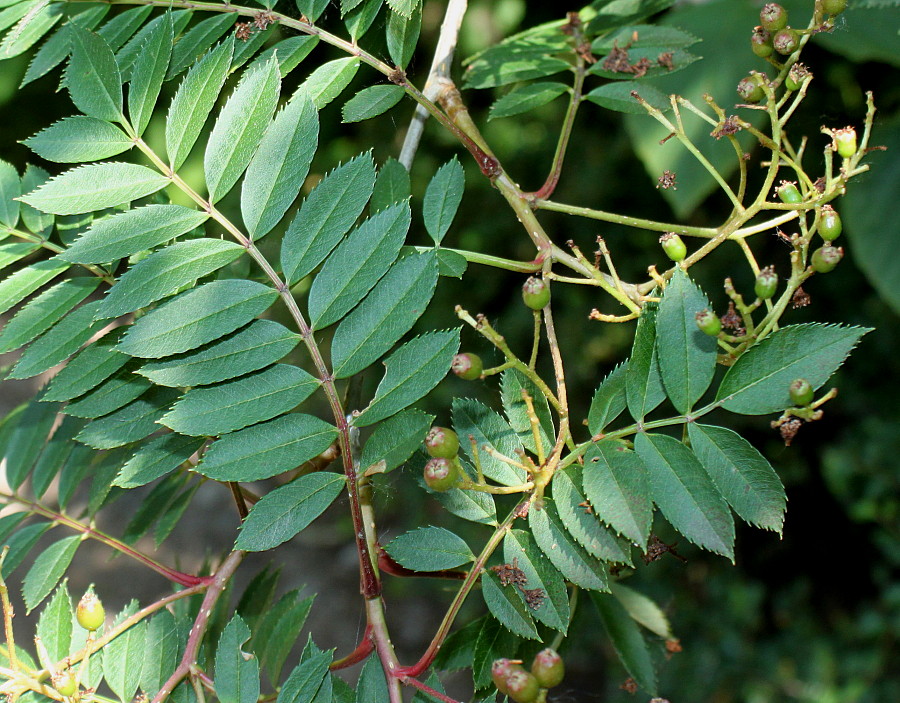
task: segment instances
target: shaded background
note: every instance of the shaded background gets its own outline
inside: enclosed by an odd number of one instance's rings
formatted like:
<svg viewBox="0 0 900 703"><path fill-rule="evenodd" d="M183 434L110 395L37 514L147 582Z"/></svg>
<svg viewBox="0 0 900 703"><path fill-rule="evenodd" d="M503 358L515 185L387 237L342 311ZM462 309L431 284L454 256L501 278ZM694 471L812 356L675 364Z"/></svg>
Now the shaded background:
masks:
<svg viewBox="0 0 900 703"><path fill-rule="evenodd" d="M872 9L862 0L838 21L835 33L812 41L803 59L817 77L790 133L810 135L808 170L819 173L815 160L826 141L818 127L862 123L865 91L874 90L879 111L874 142L895 147L871 156L872 171L853 181L850 194L835 204L844 217L846 258L834 272L808 282L812 306L786 314L785 323L819 321L875 327L832 381L841 391L819 422L803 428L791 448L785 448L765 417L722 417L768 457L786 484L789 501L784 537L738 525L735 564L681 543L687 564L666 558L638 571L628 582L663 605L685 650L662 664L660 690L672 701L713 703L795 701L846 703L900 700L900 578L900 505L898 369L900 290L900 220L895 213L900 184L900 37L900 8ZM553 200L648 217L714 227L728 214L728 205L681 161L674 143L661 148L650 117L626 118L586 104L576 123L570 159ZM319 646L350 650L364 625L346 503L340 502L275 556L283 568L283 588L306 584L319 594L309 622ZM763 70L765 64L751 55L747 39L760 4L743 0L682 3L664 20L704 39L693 51L707 58L657 84L666 92L710 92L725 106L734 102L733 85L750 69ZM467 191L446 245L530 260L534 253L516 220L450 136L431 123L413 169L415 243L428 243L420 218L421 195L429 177L443 161L458 153L467 171ZM591 307L616 310L592 288L555 286L554 308L564 347L574 417L585 417L593 390L606 373L628 354L634 325L601 325L585 321ZM544 180L565 106L562 99L524 116L485 123L488 106L501 91L466 91L473 114L508 171L525 189L537 189ZM420 328L431 329L455 325L454 304L488 315L517 349L527 349L532 319L518 299L522 276L472 267L461 282L445 278ZM60 167L40 161L18 142L73 110L54 73L15 93L28 58L0 63L0 157L22 169L29 159L56 174ZM552 700L624 701L632 698L618 688L626 677L590 608L582 605L563 651L570 673ZM163 548L160 559L190 572L231 545L236 518L225 489L211 485L199 492L186 518ZM405 102L381 118L350 126L340 124L340 99L322 111L320 145L309 182L353 154L373 146L377 163L397 155L412 108ZM623 279L641 279L649 263L666 264L654 234L542 212L539 218L557 243L572 239L589 253L598 234L604 235ZM83 546L69 575L73 594L94 580L112 611L136 596L144 603L168 591L164 581L92 544ZM423 649L451 595L441 586L417 580L387 581L386 596L401 658L411 661ZM422 500L412 471L398 470L376 487L384 541L420 523L445 524L479 544L485 533L446 517L433 500ZM471 0L458 56L463 57L519 29L557 18L566 8L542 2ZM718 309L727 307L721 280L731 275L739 289L749 290L753 282L735 247L723 247L692 271ZM493 404L500 398L496 384L468 384L451 377L421 405L446 425L452 396L471 396ZM417 84L424 80L445 3L425 0L422 47L408 71ZM99 517L102 528L119 534L144 497L132 490ZM759 236L753 244L759 261L786 273L788 249L774 237ZM32 393L33 384L6 381L0 392L1 413ZM678 190L663 193L653 188L664 164L678 173ZM361 44L384 56L379 19ZM463 346L493 360L493 352L466 330ZM287 95L310 71L303 63L284 83ZM148 142L162 143L163 113L148 128ZM185 170L199 179L203 154L196 149ZM785 2L789 10L805 17L812 1ZM363 68L353 86L370 86L378 76ZM264 560L244 565L237 592ZM480 611L477 595L465 608L462 621ZM331 50L321 45L307 62L322 60ZM331 10L324 21L338 25L337 11ZM234 193L222 206L238 210ZM658 658L666 659L661 642L653 643Z"/></svg>

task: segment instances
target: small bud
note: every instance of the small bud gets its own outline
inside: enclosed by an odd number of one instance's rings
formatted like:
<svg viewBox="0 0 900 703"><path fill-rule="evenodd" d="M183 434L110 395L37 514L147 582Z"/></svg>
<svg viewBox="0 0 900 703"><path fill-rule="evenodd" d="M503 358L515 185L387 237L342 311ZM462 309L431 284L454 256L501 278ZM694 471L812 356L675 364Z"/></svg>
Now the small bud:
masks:
<svg viewBox="0 0 900 703"><path fill-rule="evenodd" d="M695 314L695 320L698 327L702 332L710 336L716 336L721 332L722 326L720 318L712 311L706 309Z"/></svg>
<svg viewBox="0 0 900 703"><path fill-rule="evenodd" d="M770 32L761 26L756 26L752 33L750 41L752 53L761 58L766 58L772 55L774 51L772 40L772 36Z"/></svg>
<svg viewBox="0 0 900 703"><path fill-rule="evenodd" d="M101 628L105 621L105 610L100 600L93 591L91 586L78 603L76 610L76 618L79 625L85 629L92 632Z"/></svg>
<svg viewBox="0 0 900 703"><path fill-rule="evenodd" d="M844 158L850 158L857 152L857 137L856 130L849 126L842 129L832 131L833 143L833 148Z"/></svg>
<svg viewBox="0 0 900 703"><path fill-rule="evenodd" d="M826 245L814 251L811 257L811 264L814 270L819 273L824 273L832 271L837 265L843 257L843 248L839 247L834 247L827 243Z"/></svg>
<svg viewBox="0 0 900 703"><path fill-rule="evenodd" d="M814 391L810 383L805 379L800 378L793 381L790 385L789 390L791 401L796 406L804 407L810 404L814 397Z"/></svg>
<svg viewBox="0 0 900 703"><path fill-rule="evenodd" d="M769 266L761 270L755 282L754 290L758 298L763 300L767 300L773 297L777 289L778 279L773 267Z"/></svg>
<svg viewBox="0 0 900 703"><path fill-rule="evenodd" d="M429 431L425 439L425 445L427 453L432 457L439 457L451 459L457 455L459 448L459 442L457 433L451 429L442 427L434 426Z"/></svg>
<svg viewBox="0 0 900 703"><path fill-rule="evenodd" d="M791 91L795 91L799 89L806 78L812 75L808 68L803 64L798 62L793 65L785 79L785 87Z"/></svg>
<svg viewBox="0 0 900 703"><path fill-rule="evenodd" d="M532 276L527 279L522 288L523 300L527 307L533 310L541 310L550 302L550 289L546 282L540 278Z"/></svg>
<svg viewBox="0 0 900 703"><path fill-rule="evenodd" d="M841 14L847 8L847 0L819 0L819 4L823 13L833 16Z"/></svg>
<svg viewBox="0 0 900 703"><path fill-rule="evenodd" d="M788 14L784 7L776 3L768 3L760 10L760 20L762 27L771 32L776 32L786 27L788 20Z"/></svg>
<svg viewBox="0 0 900 703"><path fill-rule="evenodd" d="M453 488L456 484L459 476L457 466L452 460L441 457L434 457L427 462L424 468L423 474L426 485L432 490L438 492L443 492Z"/></svg>
<svg viewBox="0 0 900 703"><path fill-rule="evenodd" d="M667 232L659 238L659 242L662 246L663 250L672 261L684 261L684 257L687 256L687 247L679 236L673 232Z"/></svg>
<svg viewBox="0 0 900 703"><path fill-rule="evenodd" d="M511 670L506 679L507 696L517 703L534 703L537 699L538 695L540 691L540 687L535 677L522 669Z"/></svg>
<svg viewBox="0 0 900 703"><path fill-rule="evenodd" d="M745 103L756 103L761 101L765 96L765 92L761 85L761 76L758 74L753 74L744 78L738 83L737 88L738 94Z"/></svg>
<svg viewBox="0 0 900 703"><path fill-rule="evenodd" d="M456 375L465 380L475 380L480 378L483 368L483 363L479 356L473 353L460 353L455 356L451 365L451 369Z"/></svg>
<svg viewBox="0 0 900 703"><path fill-rule="evenodd" d="M802 195L794 182L790 181L782 180L780 185L776 189L776 194L783 203L790 204L797 204L801 203L803 199Z"/></svg>
<svg viewBox="0 0 900 703"><path fill-rule="evenodd" d="M818 227L818 232L824 241L830 242L839 237L842 231L842 222L840 216L831 205L825 205L820 209Z"/></svg>
<svg viewBox="0 0 900 703"><path fill-rule="evenodd" d="M562 659L558 653L552 648L546 648L538 653L534 659L531 668L531 672L537 680L539 685L543 688L551 688L560 684L564 677L564 664Z"/></svg>
<svg viewBox="0 0 900 703"><path fill-rule="evenodd" d="M789 55L796 51L799 46L800 40L799 34L792 28L787 27L775 33L772 40L775 51L783 55Z"/></svg>

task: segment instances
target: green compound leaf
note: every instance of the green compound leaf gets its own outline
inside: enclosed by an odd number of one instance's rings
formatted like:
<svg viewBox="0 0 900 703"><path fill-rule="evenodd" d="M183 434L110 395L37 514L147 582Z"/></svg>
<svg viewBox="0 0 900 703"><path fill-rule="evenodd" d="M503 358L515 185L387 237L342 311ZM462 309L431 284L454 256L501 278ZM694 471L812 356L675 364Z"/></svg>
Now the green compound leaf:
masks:
<svg viewBox="0 0 900 703"><path fill-rule="evenodd" d="M253 63L264 63L274 56L279 62L281 78L284 78L306 58L319 41L318 36L310 35L303 35L282 40L260 54Z"/></svg>
<svg viewBox="0 0 900 703"><path fill-rule="evenodd" d="M665 398L665 391L659 365L656 341L656 324L657 304L649 303L644 306L638 322L631 356L627 363L625 374L626 398L629 411L634 419L640 421L648 413L658 406Z"/></svg>
<svg viewBox="0 0 900 703"><path fill-rule="evenodd" d="M178 394L174 389L162 388L153 388L143 396L113 413L91 422L80 432L76 439L81 442L96 449L109 449L119 447L144 438L161 428L158 423ZM115 475L115 471L110 478L110 486Z"/></svg>
<svg viewBox="0 0 900 703"><path fill-rule="evenodd" d="M586 452L583 470L583 486L585 494L598 518L645 551L653 517L653 506L649 496L647 472L640 458L633 452L616 443L607 441L592 445Z"/></svg>
<svg viewBox="0 0 900 703"><path fill-rule="evenodd" d="M73 606L66 585L66 580L63 580L39 617L36 631L52 662L59 662L70 654L74 616Z"/></svg>
<svg viewBox="0 0 900 703"><path fill-rule="evenodd" d="M682 269L677 268L662 297L657 316L657 349L660 370L668 397L679 412L686 415L711 384L715 371L718 345L716 338L703 333L696 325L695 314L711 307L707 298Z"/></svg>
<svg viewBox="0 0 900 703"><path fill-rule="evenodd" d="M79 214L117 206L152 194L167 186L171 182L168 178L146 167L134 164L118 162L109 162L78 167L53 178L35 190L22 197L23 201L40 211L60 215Z"/></svg>
<svg viewBox="0 0 900 703"><path fill-rule="evenodd" d="M38 155L47 160L60 163L77 163L101 160L121 153L133 147L134 143L122 130L108 122L94 117L76 115L64 118L22 142Z"/></svg>
<svg viewBox="0 0 900 703"><path fill-rule="evenodd" d="M23 241L15 241L4 244L0 244L0 271L19 260L23 259L36 251L40 248L40 244ZM18 218L18 210L16 210L15 217ZM0 209L2 209L2 203L0 203ZM13 223L10 227L15 227ZM1 217L3 212L0 212Z"/></svg>
<svg viewBox="0 0 900 703"><path fill-rule="evenodd" d="M361 61L354 57L347 57L327 62L315 69L301 86L306 91L316 108L320 110L337 97L349 84L357 73Z"/></svg>
<svg viewBox="0 0 900 703"><path fill-rule="evenodd" d="M649 598L629 587L614 582L611 586L611 592L626 610L633 620L643 626L662 639L668 639L672 638L671 628L667 618L661 608Z"/></svg>
<svg viewBox="0 0 900 703"><path fill-rule="evenodd" d="M796 379L806 379L814 389L820 388L844 361L862 336L872 329L808 323L784 327L776 331L742 355L726 374L718 390L716 400L726 409L740 414L758 415L776 412L793 405L789 393L789 385Z"/></svg>
<svg viewBox="0 0 900 703"><path fill-rule="evenodd" d="M372 193L375 179L374 163L369 152L358 156L328 173L304 201L298 213L289 226L283 240L281 252L281 264L288 283L293 285L312 271L338 243L359 216Z"/></svg>
<svg viewBox="0 0 900 703"><path fill-rule="evenodd" d="M26 607L26 614L30 612L42 602L50 593L68 568L82 539L81 535L74 535L60 540L46 548L34 561L23 581L23 597Z"/></svg>
<svg viewBox="0 0 900 703"><path fill-rule="evenodd" d="M201 449L205 440L172 433L168 433L142 445L134 455L120 470L113 481L113 485L125 488L134 488L145 485L176 469L189 459L193 454Z"/></svg>
<svg viewBox="0 0 900 703"><path fill-rule="evenodd" d="M336 322L349 312L372 288L396 260L410 225L411 217L409 203L404 201L372 216L366 220L340 243L325 263L313 282L309 295L309 307L310 325L315 329L320 329Z"/></svg>
<svg viewBox="0 0 900 703"><path fill-rule="evenodd" d="M146 379L135 375L132 368L126 367L78 399L70 402L66 407L66 414L71 416L85 418L96 418L114 411L134 400L148 390L152 384Z"/></svg>
<svg viewBox="0 0 900 703"><path fill-rule="evenodd" d="M260 693L259 662L255 656L242 651L242 645L249 640L251 632L239 615L235 614L222 633L216 649L214 682L217 696L222 703L255 703Z"/></svg>
<svg viewBox="0 0 900 703"><path fill-rule="evenodd" d="M337 428L313 416L299 413L292 413L223 436L211 445L205 454L203 460L194 470L202 475L221 481L254 481L264 479L298 467L326 450L334 441L337 435Z"/></svg>
<svg viewBox="0 0 900 703"><path fill-rule="evenodd" d="M0 354L16 349L30 341L45 331L95 290L100 282L99 278L82 277L65 280L44 291L19 310L13 318L0 330Z"/></svg>
<svg viewBox="0 0 900 703"><path fill-rule="evenodd" d="M370 701L382 701L390 699L384 671L377 654L371 654L363 666L357 686L355 703L366 703Z"/></svg>
<svg viewBox="0 0 900 703"><path fill-rule="evenodd" d="M171 167L176 170L183 164L197 139L209 115L219 96L231 63L234 47L234 36L228 38L198 61L188 72L179 87L172 101L166 120L166 147Z"/></svg>
<svg viewBox="0 0 900 703"><path fill-rule="evenodd" d="M254 281L234 279L213 281L187 291L149 312L130 327L119 345L119 350L130 355L145 358L158 358L191 350L230 333L246 324L270 306L279 293L265 285Z"/></svg>
<svg viewBox="0 0 900 703"><path fill-rule="evenodd" d="M126 630L111 641L102 650L103 675L106 682L122 703L132 700L140 682L142 668L146 653L147 621L141 621ZM117 625L136 612L138 608L137 600L133 600L115 619L114 624Z"/></svg>
<svg viewBox="0 0 900 703"><path fill-rule="evenodd" d="M501 586L498 576L489 570L485 570L482 574L481 581L483 598L491 614L505 627L512 633L528 639L540 640L537 629L524 603L520 597L514 585Z"/></svg>
<svg viewBox="0 0 900 703"><path fill-rule="evenodd" d="M152 7L135 7L117 15L107 22L96 33L105 40L112 50L117 52L116 58L121 71L126 65L130 66L133 57L129 62L127 49L129 44L141 38L143 30L133 37L134 33L139 29L152 11ZM135 42L138 46L140 42Z"/></svg>
<svg viewBox="0 0 900 703"><path fill-rule="evenodd" d="M426 334L406 343L389 356L384 362L386 368L385 375L379 385L374 398L369 405L352 423L358 427L370 425L387 418L422 398L436 386L446 375L459 346L459 329Z"/></svg>
<svg viewBox="0 0 900 703"><path fill-rule="evenodd" d="M547 399L527 377L516 369L509 369L503 373L501 392L504 411L510 424L514 429L523 445L537 455L537 446L528 412L528 407L523 396L524 390L531 399L534 412L539 421L538 430L544 454L549 454L555 442L555 431L552 417Z"/></svg>
<svg viewBox="0 0 900 703"><path fill-rule="evenodd" d="M396 105L403 98L405 91L401 86L393 85L376 85L359 91L355 96L345 103L342 109L342 122L347 123L360 122L382 114Z"/></svg>
<svg viewBox="0 0 900 703"><path fill-rule="evenodd" d="M242 526L234 548L249 551L266 551L292 538L319 516L337 497L345 484L345 476L330 472L317 472L299 478L287 485L273 490L254 505Z"/></svg>
<svg viewBox="0 0 900 703"><path fill-rule="evenodd" d="M173 239L202 225L210 217L208 213L177 205L161 205L148 205L121 213L99 220L83 233L61 256L72 263L104 263L132 255Z"/></svg>
<svg viewBox="0 0 900 703"><path fill-rule="evenodd" d="M286 601L286 606L283 611L278 607L272 608L260 624L260 629L265 631L265 637L259 649L254 645L254 650L259 652L261 664L266 671L270 681L280 681L282 668L286 659L307 619L315 596L302 599L294 592L280 600L278 606Z"/></svg>
<svg viewBox="0 0 900 703"><path fill-rule="evenodd" d="M77 418L69 417L64 417L43 449L31 472L31 486L35 497L40 498L44 495L67 461L77 445L73 440L85 423Z"/></svg>
<svg viewBox="0 0 900 703"><path fill-rule="evenodd" d="M18 221L20 205L17 199L22 193L22 187L18 172L15 167L5 161L0 160L0 224L10 227L15 227ZM4 263L5 257L0 253L0 269L11 261ZM11 245L1 245L0 250L1 251ZM28 244L23 241L17 244Z"/></svg>
<svg viewBox="0 0 900 703"><path fill-rule="evenodd" d="M592 90L583 97L587 100L610 110L624 113L645 115L647 112L638 99L634 97L634 92L654 108L665 111L671 107L667 97L662 91L652 85L630 81L618 81L603 85Z"/></svg>
<svg viewBox="0 0 900 703"><path fill-rule="evenodd" d="M571 69L571 64L564 59L538 54L529 55L525 52L506 51L502 53L486 53L469 65L464 76L466 88L491 88L555 74Z"/></svg>
<svg viewBox="0 0 900 703"><path fill-rule="evenodd" d="M482 492L455 488L442 492L435 492L425 487L427 491L450 513L466 520L482 524L498 525L495 498L490 494ZM468 475L471 479L474 473L462 462ZM424 466L424 458L419 465L419 474ZM420 485L425 486L424 480L420 480Z"/></svg>
<svg viewBox="0 0 900 703"><path fill-rule="evenodd" d="M317 695L323 687L323 683L328 675L333 656L332 652L325 652L319 651L303 658L293 670L280 689L276 703L311 703L317 700Z"/></svg>
<svg viewBox="0 0 900 703"><path fill-rule="evenodd" d="M746 521L760 527L781 533L787 500L782 483L770 464L750 443L730 429L693 423L689 423L688 428L692 449L717 488L735 512Z"/></svg>
<svg viewBox="0 0 900 703"><path fill-rule="evenodd" d="M365 443L360 460L360 467L365 470L379 462L384 462L383 468L378 472L385 473L394 469L406 462L421 445L435 417L416 409L407 409L395 415L379 425Z"/></svg>
<svg viewBox="0 0 900 703"><path fill-rule="evenodd" d="M529 606L533 617L540 622L563 633L567 631L571 614L567 590L561 574L544 555L538 547L530 532L523 530L510 530L504 539L504 558L507 563L516 563L527 578L523 588L538 589L539 599Z"/></svg>
<svg viewBox="0 0 900 703"><path fill-rule="evenodd" d="M3 545L10 547L2 566L2 577L7 578L15 570L46 531L52 527L51 523L43 522L33 523L15 531Z"/></svg>
<svg viewBox="0 0 900 703"><path fill-rule="evenodd" d="M112 50L103 38L87 30L75 23L67 27L71 42L71 56L65 75L65 82L73 102L84 114L111 122L124 120L123 112L122 78Z"/></svg>
<svg viewBox="0 0 900 703"><path fill-rule="evenodd" d="M401 566L414 571L429 572L455 568L474 560L474 555L464 540L454 533L439 527L424 527L404 533L391 541L384 549Z"/></svg>
<svg viewBox="0 0 900 703"><path fill-rule="evenodd" d="M379 212L395 204L407 200L411 194L411 186L409 173L403 164L393 158L389 158L382 166L378 173L369 205L371 212Z"/></svg>
<svg viewBox="0 0 900 703"><path fill-rule="evenodd" d="M141 135L149 122L156 104L162 84L165 79L173 49L174 27L172 12L167 12L159 23L154 25L142 45L131 71L128 99L130 121L137 134Z"/></svg>
<svg viewBox="0 0 900 703"><path fill-rule="evenodd" d="M21 410L21 414L14 412L9 414L1 427L5 436L1 436L0 451L5 462L6 480L15 491L22 484L45 445L51 429L56 420L59 409L58 405L32 401Z"/></svg>
<svg viewBox="0 0 900 703"><path fill-rule="evenodd" d="M141 260L119 278L103 300L97 315L104 318L114 318L147 306L156 301L173 294L200 278L216 271L238 258L246 250L237 243L218 239L199 238L176 243L158 251Z"/></svg>
<svg viewBox="0 0 900 703"><path fill-rule="evenodd" d="M683 443L666 435L640 433L635 440L635 450L647 468L651 496L672 526L697 545L733 559L734 525L728 506L693 453Z"/></svg>
<svg viewBox="0 0 900 703"><path fill-rule="evenodd" d="M473 679L477 688L484 688L493 685L491 671L493 662L498 659L514 653L519 643L518 637L493 618L487 618L474 639L472 650L466 666L471 666ZM435 700L423 697L422 703Z"/></svg>
<svg viewBox="0 0 900 703"><path fill-rule="evenodd" d="M607 633L620 660L628 673L640 687L651 695L656 695L657 691L656 671L648 648L639 627L616 597L610 594L592 592L591 597Z"/></svg>
<svg viewBox="0 0 900 703"><path fill-rule="evenodd" d="M22 201L21 210L21 218L27 228L35 234L48 235L55 221L54 215L45 213ZM22 193L26 194L44 184L50 179L49 173L39 167L29 164L22 177Z"/></svg>
<svg viewBox="0 0 900 703"><path fill-rule="evenodd" d="M612 370L601 383L593 396L588 416L588 427L593 436L602 432L608 424L617 418L626 409L626 371L627 367L626 363L621 363Z"/></svg>
<svg viewBox="0 0 900 703"><path fill-rule="evenodd" d="M61 6L40 0L36 0L32 3L22 3L19 9L12 7L8 10L14 12L12 22L21 17L15 27L9 31L0 44L0 60L14 57L26 51L44 36L56 23L61 18L63 11ZM3 22L4 26L8 26L9 22Z"/></svg>
<svg viewBox="0 0 900 703"><path fill-rule="evenodd" d="M41 399L45 401L57 401L70 400L89 391L117 371L129 360L128 356L117 351L115 347L118 343L119 335L118 331L113 331L82 350L69 361L66 366L55 375L48 385Z"/></svg>
<svg viewBox="0 0 900 703"><path fill-rule="evenodd" d="M197 436L218 436L274 417L290 410L308 398L319 386L319 381L301 368L286 364L277 364L266 369L217 385L189 390L162 420L162 424L182 434Z"/></svg>
<svg viewBox="0 0 900 703"><path fill-rule="evenodd" d="M0 314L4 313L39 288L68 269L71 265L55 256L53 259L43 260L20 269L15 272L0 282Z"/></svg>
<svg viewBox="0 0 900 703"><path fill-rule="evenodd" d="M598 520L583 493L583 477L581 467L573 466L556 473L552 483L554 505L564 527L589 554L604 561L631 565L631 546L622 538L618 537Z"/></svg>
<svg viewBox="0 0 900 703"><path fill-rule="evenodd" d="M426 229L436 245L440 245L450 226L460 205L464 189L464 174L462 166L455 157L439 169L429 183L423 201L423 216Z"/></svg>
<svg viewBox="0 0 900 703"><path fill-rule="evenodd" d="M454 398L452 405L453 427L462 440L460 443L464 453L475 462L475 451L484 476L504 485L519 485L525 481L526 476L523 470L502 461L493 454L484 450L485 445L507 457L516 457L523 448L516 432L499 414L475 399ZM470 435L474 438L476 449L473 450L472 443L464 440Z"/></svg>
<svg viewBox="0 0 900 703"><path fill-rule="evenodd" d="M417 10L408 18L396 12L390 12L388 19L386 33L386 41L389 55L394 63L401 68L406 69L414 53L420 33L422 17L421 11Z"/></svg>
<svg viewBox="0 0 900 703"><path fill-rule="evenodd" d="M99 301L86 304L69 313L31 344L23 353L7 377L13 379L21 379L30 378L46 371L67 358L76 351L107 323L103 321L94 321Z"/></svg>
<svg viewBox="0 0 900 703"><path fill-rule="evenodd" d="M241 192L241 208L242 218L252 239L257 239L265 235L276 226L298 195L306 178L310 164L317 148L319 127L317 110L304 91L299 90L267 129L247 169Z"/></svg>
<svg viewBox="0 0 900 703"><path fill-rule="evenodd" d="M394 12L408 19L412 16L412 13L421 5L421 0L387 0L389 6Z"/></svg>
<svg viewBox="0 0 900 703"><path fill-rule="evenodd" d="M434 292L438 276L436 259L432 252L408 256L395 263L359 306L354 309L338 326L333 339L331 352L335 378L348 377L362 370L377 360L404 334L408 331L424 312Z"/></svg>
<svg viewBox="0 0 900 703"><path fill-rule="evenodd" d="M538 546L544 554L566 579L583 588L604 591L609 589L608 576L601 562L590 555L563 526L551 501L546 501L541 509L532 508L529 512L529 527Z"/></svg>
<svg viewBox="0 0 900 703"><path fill-rule="evenodd" d="M168 610L162 610L150 619L147 626L146 643L147 648L141 672L140 685L141 690L149 697L154 696L173 672L177 664L178 646L178 628L174 617Z"/></svg>
<svg viewBox="0 0 900 703"><path fill-rule="evenodd" d="M211 131L204 157L204 170L210 201L215 203L227 194L249 165L276 108L280 89L280 76L277 63L274 59L267 63L256 65L246 70L236 88L225 104Z"/></svg>
<svg viewBox="0 0 900 703"><path fill-rule="evenodd" d="M264 368L286 356L299 343L300 337L277 322L266 320L255 320L251 324L230 336L187 353L171 357L165 360L147 363L137 372L159 385L177 387L209 385Z"/></svg>
<svg viewBox="0 0 900 703"><path fill-rule="evenodd" d="M181 36L172 51L171 61L164 79L171 80L199 58L232 27L237 19L236 14L226 13L221 15L214 15L195 24L188 32Z"/></svg>
<svg viewBox="0 0 900 703"><path fill-rule="evenodd" d="M65 26L50 36L35 53L20 83L21 88L49 72L61 63L68 57L70 50L70 40L67 29ZM76 15L70 17L69 23L76 23L88 30L93 30L103 19L109 11L109 6L96 6L94 7L86 7Z"/></svg>
<svg viewBox="0 0 900 703"><path fill-rule="evenodd" d="M533 83L526 84L513 90L494 102L490 109L489 120L521 114L538 108L552 101L569 90L567 86L561 83L550 81L540 81Z"/></svg>

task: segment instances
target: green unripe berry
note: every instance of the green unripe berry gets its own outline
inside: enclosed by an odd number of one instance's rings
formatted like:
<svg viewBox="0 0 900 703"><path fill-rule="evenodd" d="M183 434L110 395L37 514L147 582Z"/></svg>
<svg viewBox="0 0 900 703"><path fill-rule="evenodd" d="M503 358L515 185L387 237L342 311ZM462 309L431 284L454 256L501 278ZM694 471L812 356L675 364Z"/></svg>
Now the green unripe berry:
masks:
<svg viewBox="0 0 900 703"><path fill-rule="evenodd" d="M823 12L833 16L841 14L847 8L847 0L819 0L819 4Z"/></svg>
<svg viewBox="0 0 900 703"><path fill-rule="evenodd" d="M744 78L737 84L737 91L742 100L747 103L756 103L761 101L765 96L765 92L761 85L761 78L757 73Z"/></svg>
<svg viewBox="0 0 900 703"><path fill-rule="evenodd" d="M659 240L666 254L672 261L677 262L684 260L687 252L686 246L680 236L672 232L669 232L662 235Z"/></svg>
<svg viewBox="0 0 900 703"><path fill-rule="evenodd" d="M455 356L451 365L451 369L456 375L465 380L475 380L480 378L483 368L483 363L479 356L473 353L460 353Z"/></svg>
<svg viewBox="0 0 900 703"><path fill-rule="evenodd" d="M811 76L812 74L804 64L798 62L793 65L785 79L785 87L790 91L795 91L799 89L806 78Z"/></svg>
<svg viewBox="0 0 900 703"><path fill-rule="evenodd" d="M522 669L515 669L510 672L506 678L506 684L507 694L509 698L517 703L534 703L537 699L538 695L540 691L540 687L535 677Z"/></svg>
<svg viewBox="0 0 900 703"><path fill-rule="evenodd" d="M831 205L824 205L820 211L820 216L818 224L818 232L824 241L830 242L839 237L842 231L842 224L840 216Z"/></svg>
<svg viewBox="0 0 900 703"><path fill-rule="evenodd" d="M459 448L459 442L457 433L451 429L442 427L434 426L429 431L425 439L425 445L427 453L432 457L438 457L451 459L457 455Z"/></svg>
<svg viewBox="0 0 900 703"><path fill-rule="evenodd" d="M105 609L100 600L96 595L91 587L84 595L79 602L76 609L76 617L78 624L86 630L93 632L101 628L105 621Z"/></svg>
<svg viewBox="0 0 900 703"><path fill-rule="evenodd" d="M794 182L783 180L780 185L776 188L776 194L783 203L790 204L798 204L802 202L803 197L799 190Z"/></svg>
<svg viewBox="0 0 900 703"><path fill-rule="evenodd" d="M814 397L814 391L810 383L805 379L800 378L793 381L790 385L789 390L791 401L796 406L804 407L810 404Z"/></svg>
<svg viewBox="0 0 900 703"><path fill-rule="evenodd" d="M698 327L703 333L712 336L716 336L721 332L722 326L720 318L713 312L708 309L698 312L695 316L695 320Z"/></svg>
<svg viewBox="0 0 900 703"><path fill-rule="evenodd" d="M58 671L50 677L50 682L60 695L69 698L73 696L78 689L78 681L76 681L75 676L71 669L65 669L62 671Z"/></svg>
<svg viewBox="0 0 900 703"><path fill-rule="evenodd" d="M783 55L788 55L793 53L799 47L800 37L798 33L789 26L775 33L772 40L775 51Z"/></svg>
<svg viewBox="0 0 900 703"><path fill-rule="evenodd" d="M832 271L837 265L843 257L843 249L839 247L834 247L829 244L827 244L813 252L811 259L811 264L814 270L819 273L824 273Z"/></svg>
<svg viewBox="0 0 900 703"><path fill-rule="evenodd" d="M458 480L459 475L457 465L453 460L442 457L434 457L427 462L424 469L423 474L426 485L432 490L438 492L444 492L454 487Z"/></svg>
<svg viewBox="0 0 900 703"><path fill-rule="evenodd" d="M531 667L531 673L536 679L541 688L551 688L560 684L564 677L564 664L562 659L558 653L552 648L546 648L538 653L535 657Z"/></svg>
<svg viewBox="0 0 900 703"><path fill-rule="evenodd" d="M776 32L786 27L788 22L788 14L784 7L776 3L768 3L760 10L760 22L763 28L771 32Z"/></svg>
<svg viewBox="0 0 900 703"><path fill-rule="evenodd" d="M770 32L761 26L757 26L752 32L750 42L752 52L757 56L761 58L766 58L772 55L774 48L772 42L772 36Z"/></svg>
<svg viewBox="0 0 900 703"><path fill-rule="evenodd" d="M832 131L833 142L833 146L840 156L844 158L850 158L857 152L857 137L856 130L849 126L845 128Z"/></svg>
<svg viewBox="0 0 900 703"><path fill-rule="evenodd" d="M550 302L550 289L546 282L540 278L532 276L528 278L522 288L523 300L526 306L534 310L541 310Z"/></svg>
<svg viewBox="0 0 900 703"><path fill-rule="evenodd" d="M778 279L773 267L769 266L761 270L755 281L754 291L759 299L767 300L773 297L777 289Z"/></svg>
<svg viewBox="0 0 900 703"><path fill-rule="evenodd" d="M501 658L493 662L491 670L491 675L495 686L502 695L507 695L508 691L506 682L509 674L516 670L522 670L521 666L507 658Z"/></svg>

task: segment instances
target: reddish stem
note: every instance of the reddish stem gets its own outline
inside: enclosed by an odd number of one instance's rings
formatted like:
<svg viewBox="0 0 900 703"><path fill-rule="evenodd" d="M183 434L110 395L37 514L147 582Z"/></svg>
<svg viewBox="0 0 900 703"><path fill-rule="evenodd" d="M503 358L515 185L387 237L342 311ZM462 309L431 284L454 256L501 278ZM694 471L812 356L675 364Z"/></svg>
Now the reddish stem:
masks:
<svg viewBox="0 0 900 703"><path fill-rule="evenodd" d="M456 699L452 698L423 683L416 678L406 677L401 677L400 679L403 684L411 686L420 690L437 699L446 703L461 703Z"/></svg>
<svg viewBox="0 0 900 703"><path fill-rule="evenodd" d="M357 647L350 653L344 657L333 662L329 667L330 670L337 670L351 666L363 660L371 654L374 649L372 634L372 624L367 624L363 635Z"/></svg>

